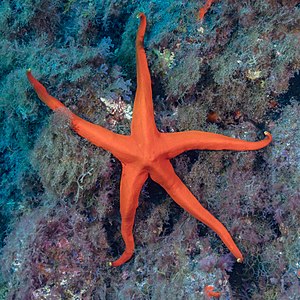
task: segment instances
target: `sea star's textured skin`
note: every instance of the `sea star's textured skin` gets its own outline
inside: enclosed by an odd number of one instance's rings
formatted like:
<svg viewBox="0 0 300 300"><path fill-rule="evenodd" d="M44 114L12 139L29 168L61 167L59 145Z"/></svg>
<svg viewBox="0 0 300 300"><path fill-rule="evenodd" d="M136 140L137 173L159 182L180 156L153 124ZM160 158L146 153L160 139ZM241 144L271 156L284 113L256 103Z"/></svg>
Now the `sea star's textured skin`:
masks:
<svg viewBox="0 0 300 300"><path fill-rule="evenodd" d="M172 133L160 133L155 125L152 97L151 79L143 44L146 27L146 16L141 12L140 16L140 25L137 33L136 42L137 77L137 88L134 105L130 136L126 136L114 133L98 125L93 124L80 118L67 109L66 112L69 116L71 121L71 127L81 136L97 146L110 152L122 162L122 174L120 188L120 209L122 221L121 231L125 244L125 250L119 259L111 263L112 266L120 266L132 257L134 250L133 228L139 195L142 187L148 176L163 187L176 203L192 215L215 231L238 261L242 261L243 257L226 228L211 214L201 205L175 173L169 160L185 151L193 149L208 150L233 150L237 151L256 150L265 147L272 141L271 133L265 132L266 139L256 142L249 142L213 133L198 131L192 131ZM60 101L48 94L44 86L33 77L30 70L27 70L27 77L41 100L53 110L66 107Z"/></svg>

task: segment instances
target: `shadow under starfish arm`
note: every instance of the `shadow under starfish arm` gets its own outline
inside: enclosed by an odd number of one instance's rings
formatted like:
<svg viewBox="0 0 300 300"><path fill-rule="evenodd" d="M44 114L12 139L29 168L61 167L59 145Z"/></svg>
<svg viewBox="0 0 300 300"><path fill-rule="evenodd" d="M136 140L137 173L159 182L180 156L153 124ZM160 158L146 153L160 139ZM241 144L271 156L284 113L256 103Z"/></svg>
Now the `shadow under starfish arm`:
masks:
<svg viewBox="0 0 300 300"><path fill-rule="evenodd" d="M208 210L203 207L195 197L189 190L176 174L171 164L168 160L159 163L150 173L151 178L156 182L161 185L175 202L185 210L197 219L209 227L217 234L227 247L230 251L236 258L238 262L242 262L243 258L242 254L234 242L230 234L222 223L211 214Z"/></svg>
<svg viewBox="0 0 300 300"><path fill-rule="evenodd" d="M27 77L32 86L36 92L41 101L45 103L51 110L64 109L64 113L70 117L72 129L78 134L89 141L95 145L104 149L112 153L116 157L120 159L127 160L131 158L132 150L128 148L130 148L130 144L129 137L114 133L103 127L99 125L94 124L83 119L71 112L64 104L54 97L49 94L46 89L32 74L30 69L27 70Z"/></svg>
<svg viewBox="0 0 300 300"><path fill-rule="evenodd" d="M257 150L265 147L270 144L272 140L272 136L269 132L265 131L264 133L266 137L262 140L253 142L234 138L214 133L199 131L187 131L185 132L163 133L161 137L162 141L165 146L166 155L169 159L174 157L186 151L191 150L223 150L242 151Z"/></svg>

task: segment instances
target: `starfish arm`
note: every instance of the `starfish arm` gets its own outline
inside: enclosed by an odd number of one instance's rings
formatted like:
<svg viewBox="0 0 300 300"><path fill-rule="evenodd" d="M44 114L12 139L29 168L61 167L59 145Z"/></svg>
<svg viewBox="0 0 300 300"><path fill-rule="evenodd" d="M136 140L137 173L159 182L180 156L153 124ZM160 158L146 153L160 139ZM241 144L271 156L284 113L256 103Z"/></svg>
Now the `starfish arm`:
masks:
<svg viewBox="0 0 300 300"><path fill-rule="evenodd" d="M125 250L121 256L115 261L110 264L114 267L116 267L121 265L128 261L132 256L134 252L135 245L134 244L133 229L136 211L138 204L138 198L142 187L148 176L148 173L139 167L129 164L128 165L122 164L123 167L120 188L120 200L121 226L121 232L123 239L125 243Z"/></svg>
<svg viewBox="0 0 300 300"><path fill-rule="evenodd" d="M257 150L265 147L271 143L272 139L272 135L268 132L264 132L265 136L266 136L264 140L254 142L248 141L243 140L230 137L219 134L200 131L187 131L185 132L167 133L161 134L162 142L165 146L165 156L169 159L174 157L185 151L197 149L200 150L227 150L240 151Z"/></svg>
<svg viewBox="0 0 300 300"><path fill-rule="evenodd" d="M144 47L144 37L146 29L146 17L144 13L139 13L140 23L136 38L136 58L137 80L137 87L133 110L133 115L132 119L131 130L132 134L140 137L141 135L146 140L148 140L150 135L153 135L153 133L158 133L155 122L154 117L154 110L153 106L152 95L151 78L147 60L146 53Z"/></svg>
<svg viewBox="0 0 300 300"><path fill-rule="evenodd" d="M240 251L234 242L230 234L221 222L214 217L210 212L203 207L175 173L171 163L167 160L160 162L150 173L151 178L156 182L162 186L175 202L197 219L212 229L221 239L230 251L236 258L238 262L242 262L243 257Z"/></svg>
<svg viewBox="0 0 300 300"><path fill-rule="evenodd" d="M199 9L199 18L202 22L203 20L205 15L209 9L212 4L214 0L207 0L204 6Z"/></svg>
<svg viewBox="0 0 300 300"><path fill-rule="evenodd" d="M60 101L49 94L44 86L31 74L30 68L27 72L27 77L29 81L33 87L41 101L45 103L50 109L55 110L60 109L65 109L65 113L70 117L72 129L78 134L89 141L95 145L104 149L110 152L115 156L120 159L127 160L125 159L131 156L130 145L129 137L128 137L114 133L106 129L99 125L94 124L83 119L79 117L73 113Z"/></svg>

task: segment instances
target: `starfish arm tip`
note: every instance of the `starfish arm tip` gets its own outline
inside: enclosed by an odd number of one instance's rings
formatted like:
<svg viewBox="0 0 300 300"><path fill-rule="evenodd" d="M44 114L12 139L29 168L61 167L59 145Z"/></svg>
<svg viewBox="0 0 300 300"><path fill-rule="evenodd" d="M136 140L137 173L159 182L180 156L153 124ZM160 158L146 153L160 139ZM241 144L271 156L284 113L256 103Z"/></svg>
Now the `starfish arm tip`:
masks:
<svg viewBox="0 0 300 300"><path fill-rule="evenodd" d="M109 263L108 261L108 267L112 267L113 265L114 264L110 261Z"/></svg>
<svg viewBox="0 0 300 300"><path fill-rule="evenodd" d="M267 131L264 131L264 135L271 137L271 133Z"/></svg>
<svg viewBox="0 0 300 300"><path fill-rule="evenodd" d="M237 262L240 263L244 262L243 261L243 258L241 257L239 258L237 258Z"/></svg>
<svg viewBox="0 0 300 300"><path fill-rule="evenodd" d="M138 12L137 14L137 18L144 18L145 16L146 15L142 12Z"/></svg>
<svg viewBox="0 0 300 300"><path fill-rule="evenodd" d="M31 84L33 84L33 82L34 78L32 74L32 70L33 69L30 68L26 69L26 75Z"/></svg>
<svg viewBox="0 0 300 300"><path fill-rule="evenodd" d="M266 131L264 131L264 135L267 137L265 138L269 140L269 144L272 140L272 134L270 132Z"/></svg>
<svg viewBox="0 0 300 300"><path fill-rule="evenodd" d="M37 81L32 74L32 70L31 68L27 68L26 70L26 74L27 78L33 87L35 88L36 81Z"/></svg>

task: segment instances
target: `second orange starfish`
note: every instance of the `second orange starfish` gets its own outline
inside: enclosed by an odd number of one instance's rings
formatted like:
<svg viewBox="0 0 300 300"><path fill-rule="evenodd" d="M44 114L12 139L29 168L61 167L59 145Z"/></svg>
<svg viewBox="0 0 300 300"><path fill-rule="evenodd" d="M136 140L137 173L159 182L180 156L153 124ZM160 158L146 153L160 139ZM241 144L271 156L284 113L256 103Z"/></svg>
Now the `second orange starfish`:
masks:
<svg viewBox="0 0 300 300"><path fill-rule="evenodd" d="M146 55L143 44L146 27L146 15L139 13L140 23L136 39L137 85L131 128L131 134L127 136L117 134L83 119L66 109L71 121L71 127L81 136L95 145L112 153L122 163L122 174L120 188L121 233L125 244L125 250L121 256L110 265L117 267L128 261L133 256L135 245L134 246L133 228L139 195L145 181L149 177L163 187L175 202L192 215L215 231L224 243L240 263L244 258L224 225L213 216L209 211L204 208L175 173L169 160L185 151L194 149L205 150L227 150L242 151L262 149L272 141L271 133L265 132L266 139L255 142L249 142L213 133L198 131L191 131L172 133L162 133L158 131L154 119L151 80ZM30 70L27 70L27 77L41 100L52 110L65 107L60 101L50 95L42 84L33 77Z"/></svg>

